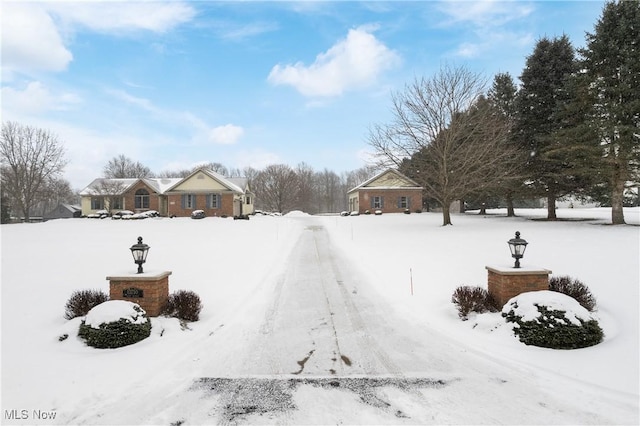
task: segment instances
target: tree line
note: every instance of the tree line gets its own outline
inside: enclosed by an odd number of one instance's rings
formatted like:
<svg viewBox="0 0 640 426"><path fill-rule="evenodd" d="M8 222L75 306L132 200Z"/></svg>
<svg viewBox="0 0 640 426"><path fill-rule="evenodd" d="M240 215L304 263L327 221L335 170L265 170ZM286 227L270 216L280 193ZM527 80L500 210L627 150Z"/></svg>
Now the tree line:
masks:
<svg viewBox="0 0 640 426"><path fill-rule="evenodd" d="M384 167L394 166L424 187L424 196L427 204L442 206L444 226L451 224L450 207L453 201L463 200L480 207L503 202L510 216L514 215L514 204L534 199L546 198L549 219L556 219L556 201L568 196L595 201L612 207L612 224L625 224L623 206L637 204L640 170L640 1L607 2L592 33L586 33L586 47L575 50L567 36L540 39L527 59L517 85L509 73L496 74L490 85L485 77L466 68L443 65L434 76L418 78L391 96L392 121L372 125L366 140L377 156L377 163L354 171L338 174L328 169L317 171L303 162L294 167L283 164L270 165L261 170L250 168L230 169L217 162L203 165L227 177L243 176L249 178L258 209L284 212L298 209L311 213L334 212L347 209L346 193ZM28 220L34 211L41 214L58 203L79 199L61 175L66 163L60 141L51 132L13 122L3 122L0 148L2 215L4 221L11 210ZM119 154L105 165L102 176L110 178L184 177L194 169L161 172L154 175L147 166Z"/></svg>
<svg viewBox="0 0 640 426"><path fill-rule="evenodd" d="M201 167L211 170L225 177L244 177L248 179L250 187L255 195L255 207L262 210L286 213L293 210L300 210L312 214L341 211L347 209L347 191L369 178L376 170L371 166L339 174L326 168L321 171L316 171L309 165L303 162L294 167L284 164L271 164L262 169L247 167L242 169L229 168L218 162L203 163L191 168L163 171L155 174L146 166L123 155L119 155L110 160L103 169L103 177L108 178L143 178L148 177L171 178L185 178Z"/></svg>
<svg viewBox="0 0 640 426"><path fill-rule="evenodd" d="M402 91L392 95L392 119L389 123L377 124L370 129L368 141L376 154L380 165L393 165L425 187L425 195L443 206L443 225L451 225L450 206L454 200L474 200L484 205L491 199L501 198L507 204L509 216L514 214L514 199L546 198L548 219L556 219L556 201L568 196L593 200L612 207L612 224L624 224L623 205L638 205L638 192L640 154L640 1L607 2L593 33L586 33L586 48L575 50L566 35L553 38L543 37L538 41L521 74L519 87L508 73L496 74L489 89L483 76L463 67L443 66L432 78L417 78Z"/></svg>

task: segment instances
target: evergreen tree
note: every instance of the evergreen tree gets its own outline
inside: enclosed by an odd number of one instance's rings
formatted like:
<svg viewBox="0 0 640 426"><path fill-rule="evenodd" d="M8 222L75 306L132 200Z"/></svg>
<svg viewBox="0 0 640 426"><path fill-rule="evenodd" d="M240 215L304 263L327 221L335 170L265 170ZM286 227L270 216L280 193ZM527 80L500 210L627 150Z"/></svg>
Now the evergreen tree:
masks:
<svg viewBox="0 0 640 426"><path fill-rule="evenodd" d="M526 160L526 150L515 140L513 132L516 121L517 111L517 100L518 90L510 74L508 73L499 73L494 78L492 86L489 90L487 96L488 100L497 113L505 120L508 128L508 133L507 140L510 145L513 145L518 156L512 160L523 167ZM515 216L513 202L514 196L522 192L522 180L519 175L504 181L497 193L489 194L489 198L494 198L498 195L504 195L507 206L507 215L510 217Z"/></svg>
<svg viewBox="0 0 640 426"><path fill-rule="evenodd" d="M591 95L590 112L590 119L597 134L597 141L601 149L599 171L603 174L605 185L610 192L610 200L612 208L612 224L625 224L623 209L625 187L632 185L640 180L640 46L640 2L636 0L628 1L609 2L604 6L602 15L596 24L594 33L587 33L587 46L579 52L583 56L582 67L585 71L586 82L585 86Z"/></svg>
<svg viewBox="0 0 640 426"><path fill-rule="evenodd" d="M560 105L569 101L568 93L565 89L567 80L577 71L577 65L573 48L567 35L552 40L545 38L539 40L531 56L527 58L526 65L520 78L522 85L518 99L518 112L516 128L516 137L529 153L525 168L527 172L529 185L534 195L547 197L548 219L556 219L555 205L556 200L574 191L573 179L565 179L566 163L557 156L550 156L549 153L557 148L561 141L555 134L561 127L557 113Z"/></svg>

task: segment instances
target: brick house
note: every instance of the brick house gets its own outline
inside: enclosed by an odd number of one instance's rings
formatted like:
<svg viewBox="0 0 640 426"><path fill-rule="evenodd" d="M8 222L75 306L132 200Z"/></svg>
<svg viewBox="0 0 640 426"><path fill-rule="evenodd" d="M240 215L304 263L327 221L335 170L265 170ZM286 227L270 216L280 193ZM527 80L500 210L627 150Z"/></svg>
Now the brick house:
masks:
<svg viewBox="0 0 640 426"><path fill-rule="evenodd" d="M347 192L349 210L361 213L368 211L372 213L378 210L384 213L404 212L406 209L413 212L422 208L422 187L414 181L394 169L387 169L352 189Z"/></svg>
<svg viewBox="0 0 640 426"><path fill-rule="evenodd" d="M246 178L227 178L211 170L202 168L196 170L191 174L165 191L168 203L167 210L167 215L188 216L195 210L203 210L206 216L237 216L250 214L254 213L253 202L253 197Z"/></svg>
<svg viewBox="0 0 640 426"><path fill-rule="evenodd" d="M213 171L202 168L183 178L101 179L96 179L80 192L82 215L86 216L101 210L106 210L112 213L123 210L129 210L137 213L154 210L163 216L190 216L194 210L204 210L207 216L234 216L253 213L253 195L245 178L227 178Z"/></svg>

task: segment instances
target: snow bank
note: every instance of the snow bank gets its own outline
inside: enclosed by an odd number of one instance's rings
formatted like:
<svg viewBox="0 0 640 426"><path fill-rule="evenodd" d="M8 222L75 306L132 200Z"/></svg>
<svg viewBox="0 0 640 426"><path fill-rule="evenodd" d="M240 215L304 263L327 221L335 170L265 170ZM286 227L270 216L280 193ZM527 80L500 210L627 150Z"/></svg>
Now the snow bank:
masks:
<svg viewBox="0 0 640 426"><path fill-rule="evenodd" d="M509 300L502 309L502 313L507 313L512 310L517 317L521 317L524 322L534 321L541 315L536 306L546 306L549 310L565 312L565 318L575 325L580 326L582 321L586 322L592 320L598 320L588 310L583 307L573 298L562 293L551 291L535 291L521 294Z"/></svg>
<svg viewBox="0 0 640 426"><path fill-rule="evenodd" d="M121 300L112 300L101 303L90 310L86 316L85 323L93 328L99 329L101 324L115 322L124 319L133 324L144 324L147 320L145 316L146 313L139 305L132 302Z"/></svg>
<svg viewBox="0 0 640 426"><path fill-rule="evenodd" d="M294 210L286 214L285 217L306 217L310 216L309 214L298 210Z"/></svg>

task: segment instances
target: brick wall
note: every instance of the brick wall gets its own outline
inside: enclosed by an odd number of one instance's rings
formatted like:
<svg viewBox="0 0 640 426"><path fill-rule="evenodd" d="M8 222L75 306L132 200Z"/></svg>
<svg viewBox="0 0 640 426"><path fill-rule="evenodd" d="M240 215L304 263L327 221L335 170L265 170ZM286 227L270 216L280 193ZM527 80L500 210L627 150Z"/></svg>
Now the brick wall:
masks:
<svg viewBox="0 0 640 426"><path fill-rule="evenodd" d="M551 271L546 270L521 272L519 271L512 271L506 272L487 267L488 273L488 291L495 299L499 306L503 306L510 299L520 294L525 292L547 290L549 289L549 281L548 277Z"/></svg>
<svg viewBox="0 0 640 426"><path fill-rule="evenodd" d="M124 209L136 212L141 212L149 210L154 210L159 211L159 195L152 189L142 182L139 182L129 190L124 196ZM149 194L149 207L136 209L135 206L135 194L137 190L142 188L147 190Z"/></svg>
<svg viewBox="0 0 640 426"><path fill-rule="evenodd" d="M168 210L167 214L182 217L189 217L194 210L203 210L207 217L221 216L225 215L230 217L234 215L233 206L233 194L229 193L221 194L221 204L220 208L213 209L207 207L207 193L196 193L196 202L194 208L182 208L182 194L172 194L168 195Z"/></svg>
<svg viewBox="0 0 640 426"><path fill-rule="evenodd" d="M147 316L154 317L160 315L162 308L167 301L169 292L168 279L169 272L156 277L141 278L135 277L107 277L110 281L110 300L126 300L140 305L146 311ZM143 293L143 297L128 297L122 294L125 290L132 289L140 289Z"/></svg>
<svg viewBox="0 0 640 426"><path fill-rule="evenodd" d="M403 196L410 197L410 204L408 208L412 212L422 208L422 191L418 189L382 189L369 188L359 190L359 212L364 213L367 209L372 213L376 210L380 210L384 213L393 213L404 212L405 208L398 208L398 198ZM371 207L371 199L376 196L380 196L384 198L383 208L380 209Z"/></svg>

